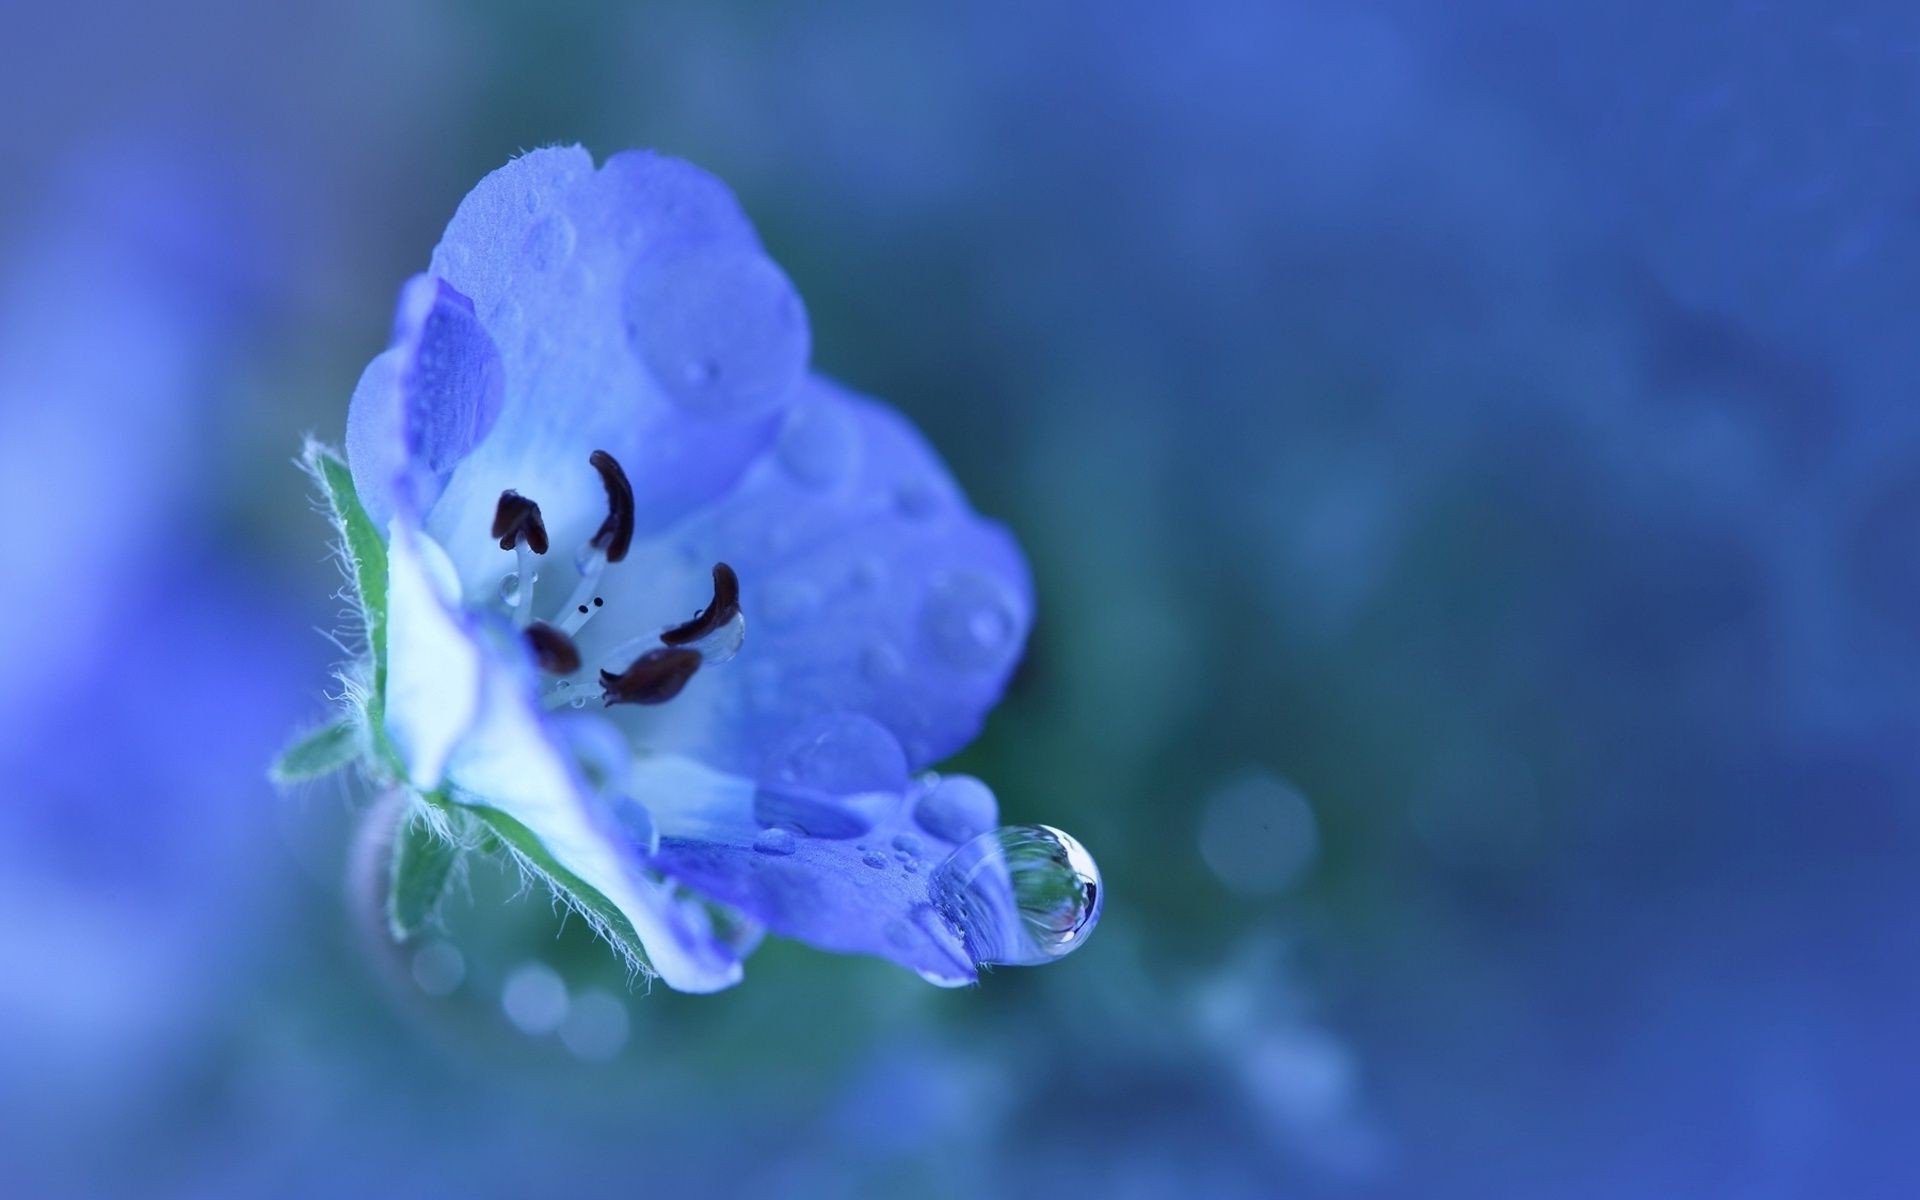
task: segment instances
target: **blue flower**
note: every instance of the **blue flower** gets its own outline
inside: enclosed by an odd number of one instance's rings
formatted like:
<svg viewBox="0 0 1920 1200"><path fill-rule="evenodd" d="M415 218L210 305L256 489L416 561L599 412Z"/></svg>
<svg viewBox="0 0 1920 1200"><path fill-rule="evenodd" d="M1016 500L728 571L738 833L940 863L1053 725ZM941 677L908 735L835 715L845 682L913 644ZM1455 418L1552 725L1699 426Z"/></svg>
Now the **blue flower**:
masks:
<svg viewBox="0 0 1920 1200"><path fill-rule="evenodd" d="M1097 919L1101 896L1093 862L1071 837L1043 826L999 827L994 795L981 781L927 772L975 736L1021 655L1034 607L1027 565L1008 531L974 514L933 451L899 414L809 372L810 331L804 306L725 186L690 164L648 153L620 153L598 168L576 147L532 152L489 176L463 201L425 273L402 288L391 347L368 366L352 398L346 439L352 481L328 487L384 539L384 550L354 545L372 633L364 696L373 766L417 794L423 825L454 835L473 820L673 988L706 992L733 984L762 927L832 951L886 956L943 985L973 981L981 964L1043 962L1080 944Z"/></svg>

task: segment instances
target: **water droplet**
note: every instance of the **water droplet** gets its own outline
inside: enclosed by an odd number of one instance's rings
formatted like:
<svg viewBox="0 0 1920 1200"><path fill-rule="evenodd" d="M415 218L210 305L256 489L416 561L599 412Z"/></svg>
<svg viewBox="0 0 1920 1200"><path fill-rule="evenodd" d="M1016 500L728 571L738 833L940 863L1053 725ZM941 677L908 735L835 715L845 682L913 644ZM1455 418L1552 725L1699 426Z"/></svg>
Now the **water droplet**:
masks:
<svg viewBox="0 0 1920 1200"><path fill-rule="evenodd" d="M895 509L904 516L917 520L924 519L934 514L939 507L940 493L931 481L917 478L900 481L895 488L893 496Z"/></svg>
<svg viewBox="0 0 1920 1200"><path fill-rule="evenodd" d="M997 801L988 786L974 777L956 775L935 779L917 800L913 818L929 835L951 843L962 843L992 829L998 821Z"/></svg>
<svg viewBox="0 0 1920 1200"><path fill-rule="evenodd" d="M763 825L789 825L817 837L849 839L865 833L895 808L907 782L907 760L896 738L880 723L857 713L826 714L798 724L769 757L755 793L755 815Z"/></svg>
<svg viewBox="0 0 1920 1200"><path fill-rule="evenodd" d="M570 702L570 707L576 710L580 710L585 708L588 702L588 697L584 695L577 695Z"/></svg>
<svg viewBox="0 0 1920 1200"><path fill-rule="evenodd" d="M660 246L636 260L626 280L623 301L628 336L634 351L674 404L719 418L758 416L786 398L803 371L811 348L806 312L789 280L775 263L753 247L730 242L678 243Z"/></svg>
<svg viewBox="0 0 1920 1200"><path fill-rule="evenodd" d="M562 266L572 255L576 241L576 232L571 222L562 216L555 214L537 222L530 228L522 244L522 257L533 270L544 273Z"/></svg>
<svg viewBox="0 0 1920 1200"><path fill-rule="evenodd" d="M506 1016L522 1032L532 1036L546 1035L557 1029L565 1018L568 1005L568 997L564 982L552 968L540 962L527 962L518 967L510 974L503 987L501 1003Z"/></svg>
<svg viewBox="0 0 1920 1200"><path fill-rule="evenodd" d="M868 868L881 869L887 865L887 858L883 853L876 851L868 851L862 857L862 861Z"/></svg>
<svg viewBox="0 0 1920 1200"><path fill-rule="evenodd" d="M998 577L981 571L968 569L945 573L935 580L922 610L921 627L938 656L956 668L972 671L998 670L1008 666L1019 649L1020 607L1009 587Z"/></svg>
<svg viewBox="0 0 1920 1200"><path fill-rule="evenodd" d="M759 853L776 856L792 855L797 845L797 840L792 831L781 827L770 827L761 831L754 840L753 847Z"/></svg>
<svg viewBox="0 0 1920 1200"><path fill-rule="evenodd" d="M517 607L520 599L519 574L515 572L509 572L502 577L499 586L499 595L501 600L510 606Z"/></svg>
<svg viewBox="0 0 1920 1200"><path fill-rule="evenodd" d="M630 1016L626 1005L617 997L603 990L591 989L574 998L559 1029L561 1041L574 1055L585 1061L604 1062L613 1059L626 1046L630 1033Z"/></svg>
<svg viewBox="0 0 1920 1200"><path fill-rule="evenodd" d="M921 852L922 844L919 837L911 833L903 832L894 836L891 843L895 848L910 856L916 856Z"/></svg>
<svg viewBox="0 0 1920 1200"><path fill-rule="evenodd" d="M795 406L788 414L776 445L777 458L783 467L802 485L816 489L827 488L851 473L858 448L858 434L853 422L840 406L829 401L819 400Z"/></svg>
<svg viewBox="0 0 1920 1200"><path fill-rule="evenodd" d="M861 670L868 680L877 683L883 683L900 678L906 672L906 662L900 651L889 642L877 640L867 645L861 652Z"/></svg>
<svg viewBox="0 0 1920 1200"><path fill-rule="evenodd" d="M743 611L737 611L727 623L701 639L689 644L689 648L700 652L708 665L724 664L737 656L745 641L747 629L746 618Z"/></svg>
<svg viewBox="0 0 1920 1200"><path fill-rule="evenodd" d="M1045 824L1002 827L966 842L934 871L927 884L943 918L958 932L972 960L983 965L1037 965L1063 956L1084 942L1098 922L1103 896L1098 869L1089 853L1071 836Z"/></svg>
<svg viewBox="0 0 1920 1200"><path fill-rule="evenodd" d="M909 874L914 874L918 872L920 868L919 860L911 859L907 859L902 865L903 870Z"/></svg>

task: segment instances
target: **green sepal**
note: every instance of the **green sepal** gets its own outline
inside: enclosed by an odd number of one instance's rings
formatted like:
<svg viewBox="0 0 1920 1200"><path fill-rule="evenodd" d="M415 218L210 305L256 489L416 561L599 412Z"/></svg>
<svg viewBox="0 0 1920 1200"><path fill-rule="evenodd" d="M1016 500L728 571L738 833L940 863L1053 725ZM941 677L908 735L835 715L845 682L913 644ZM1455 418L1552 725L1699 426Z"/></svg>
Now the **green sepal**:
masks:
<svg viewBox="0 0 1920 1200"><path fill-rule="evenodd" d="M351 765L363 755L361 727L355 719L344 718L303 736L282 752L269 769L269 777L276 784L289 785L319 778Z"/></svg>
<svg viewBox="0 0 1920 1200"><path fill-rule="evenodd" d="M432 916L452 874L461 848L421 812L410 812L402 817L394 836L387 912L390 931L396 940L405 940L420 929Z"/></svg>
<svg viewBox="0 0 1920 1200"><path fill-rule="evenodd" d="M555 860L536 836L515 818L498 809L472 804L460 803L454 806L476 818L483 829L501 843L521 867L545 883L560 901L583 918L596 933L605 938L632 970L648 972L646 951L630 922L611 901L596 889L584 883Z"/></svg>
<svg viewBox="0 0 1920 1200"><path fill-rule="evenodd" d="M366 723L375 757L396 776L405 775L384 731L384 697L387 669L388 599L388 563L386 542L358 498L349 466L336 450L316 440L307 441L301 462L322 490L339 542L339 546L361 611L368 650L372 661L372 676L365 700Z"/></svg>

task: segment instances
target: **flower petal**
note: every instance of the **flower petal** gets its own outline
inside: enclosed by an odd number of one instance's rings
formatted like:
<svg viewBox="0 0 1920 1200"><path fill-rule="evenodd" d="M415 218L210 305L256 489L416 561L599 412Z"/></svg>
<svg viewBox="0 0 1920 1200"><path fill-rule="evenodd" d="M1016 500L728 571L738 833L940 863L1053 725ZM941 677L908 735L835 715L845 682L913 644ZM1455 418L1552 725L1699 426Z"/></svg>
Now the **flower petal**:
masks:
<svg viewBox="0 0 1920 1200"><path fill-rule="evenodd" d="M348 414L346 445L357 492L372 518L383 527L402 506L423 511L435 502L452 470L491 431L502 404L503 374L499 351L476 317L470 300L445 281L421 274L401 289L390 348L368 364L356 388Z"/></svg>
<svg viewBox="0 0 1920 1200"><path fill-rule="evenodd" d="M458 615L459 581L443 550L430 537L410 527L405 519L394 519L389 526L388 565L388 667L385 698L385 722L390 737L414 786L427 791L437 787L456 742L473 722L480 701L482 652L471 630Z"/></svg>
<svg viewBox="0 0 1920 1200"><path fill-rule="evenodd" d="M768 828L757 818L754 783L675 755L642 759L633 774L633 791L649 805L662 837L650 866L748 915L775 932L832 952L867 954L890 959L946 986L973 982L978 972L959 937L937 911L928 884L935 869L957 846L950 834L972 836L993 826L995 814L989 790L967 777L918 781L858 840L808 837L780 827ZM955 820L950 797L962 793L970 803L964 820Z"/></svg>
<svg viewBox="0 0 1920 1200"><path fill-rule="evenodd" d="M973 513L933 451L905 419L881 404L814 378L789 410L777 444L728 495L663 537L636 546L627 566L606 579L608 612L657 611L660 590L679 591L687 608L666 615L676 621L708 599L707 569L721 560L735 567L749 632L735 660L700 672L672 705L618 714L640 743L687 755L738 775L757 779L769 753L792 728L823 713L859 713L878 721L898 739L912 769L936 762L972 740L1020 657L1033 612L1031 581L1023 556L1006 529ZM617 616L598 629L590 626L582 646L591 661L614 652L623 629Z"/></svg>
<svg viewBox="0 0 1920 1200"><path fill-rule="evenodd" d="M485 178L462 203L433 256L432 271L468 296L503 358L505 398L494 433L461 464L427 522L461 569L470 599L479 599L499 578L498 554L485 537L499 493L509 487L539 502L554 544L572 549L589 539L605 515L604 494L587 458L605 449L623 465L633 486L637 527L643 532L665 527L726 490L773 439L782 409L804 375L811 344L805 311L787 278L764 252L733 196L717 179L686 163L649 153L618 154L597 171L585 151L572 147L531 152Z"/></svg>

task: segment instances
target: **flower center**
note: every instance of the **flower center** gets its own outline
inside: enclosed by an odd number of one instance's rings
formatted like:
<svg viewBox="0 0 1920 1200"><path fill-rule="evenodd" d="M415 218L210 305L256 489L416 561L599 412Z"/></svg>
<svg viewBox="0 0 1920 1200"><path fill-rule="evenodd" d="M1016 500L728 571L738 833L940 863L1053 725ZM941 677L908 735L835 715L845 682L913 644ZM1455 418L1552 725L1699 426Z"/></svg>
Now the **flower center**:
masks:
<svg viewBox="0 0 1920 1200"><path fill-rule="evenodd" d="M539 668L557 679L542 698L547 707L586 707L593 685L572 679L586 665L575 637L607 604L599 589L606 570L628 557L636 524L633 491L624 470L610 453L596 449L589 461L602 478L609 512L594 535L574 555L579 580L564 604L547 620L534 619L533 608L540 559L551 547L538 503L509 488L500 495L491 532L503 549L516 553L515 569L502 577L499 594L523 633ZM745 619L739 604L739 580L731 567L722 561L713 567L713 598L695 617L665 630L628 639L609 651L599 669L599 694L603 704L662 704L676 697L703 663L722 664L736 655L745 637Z"/></svg>

